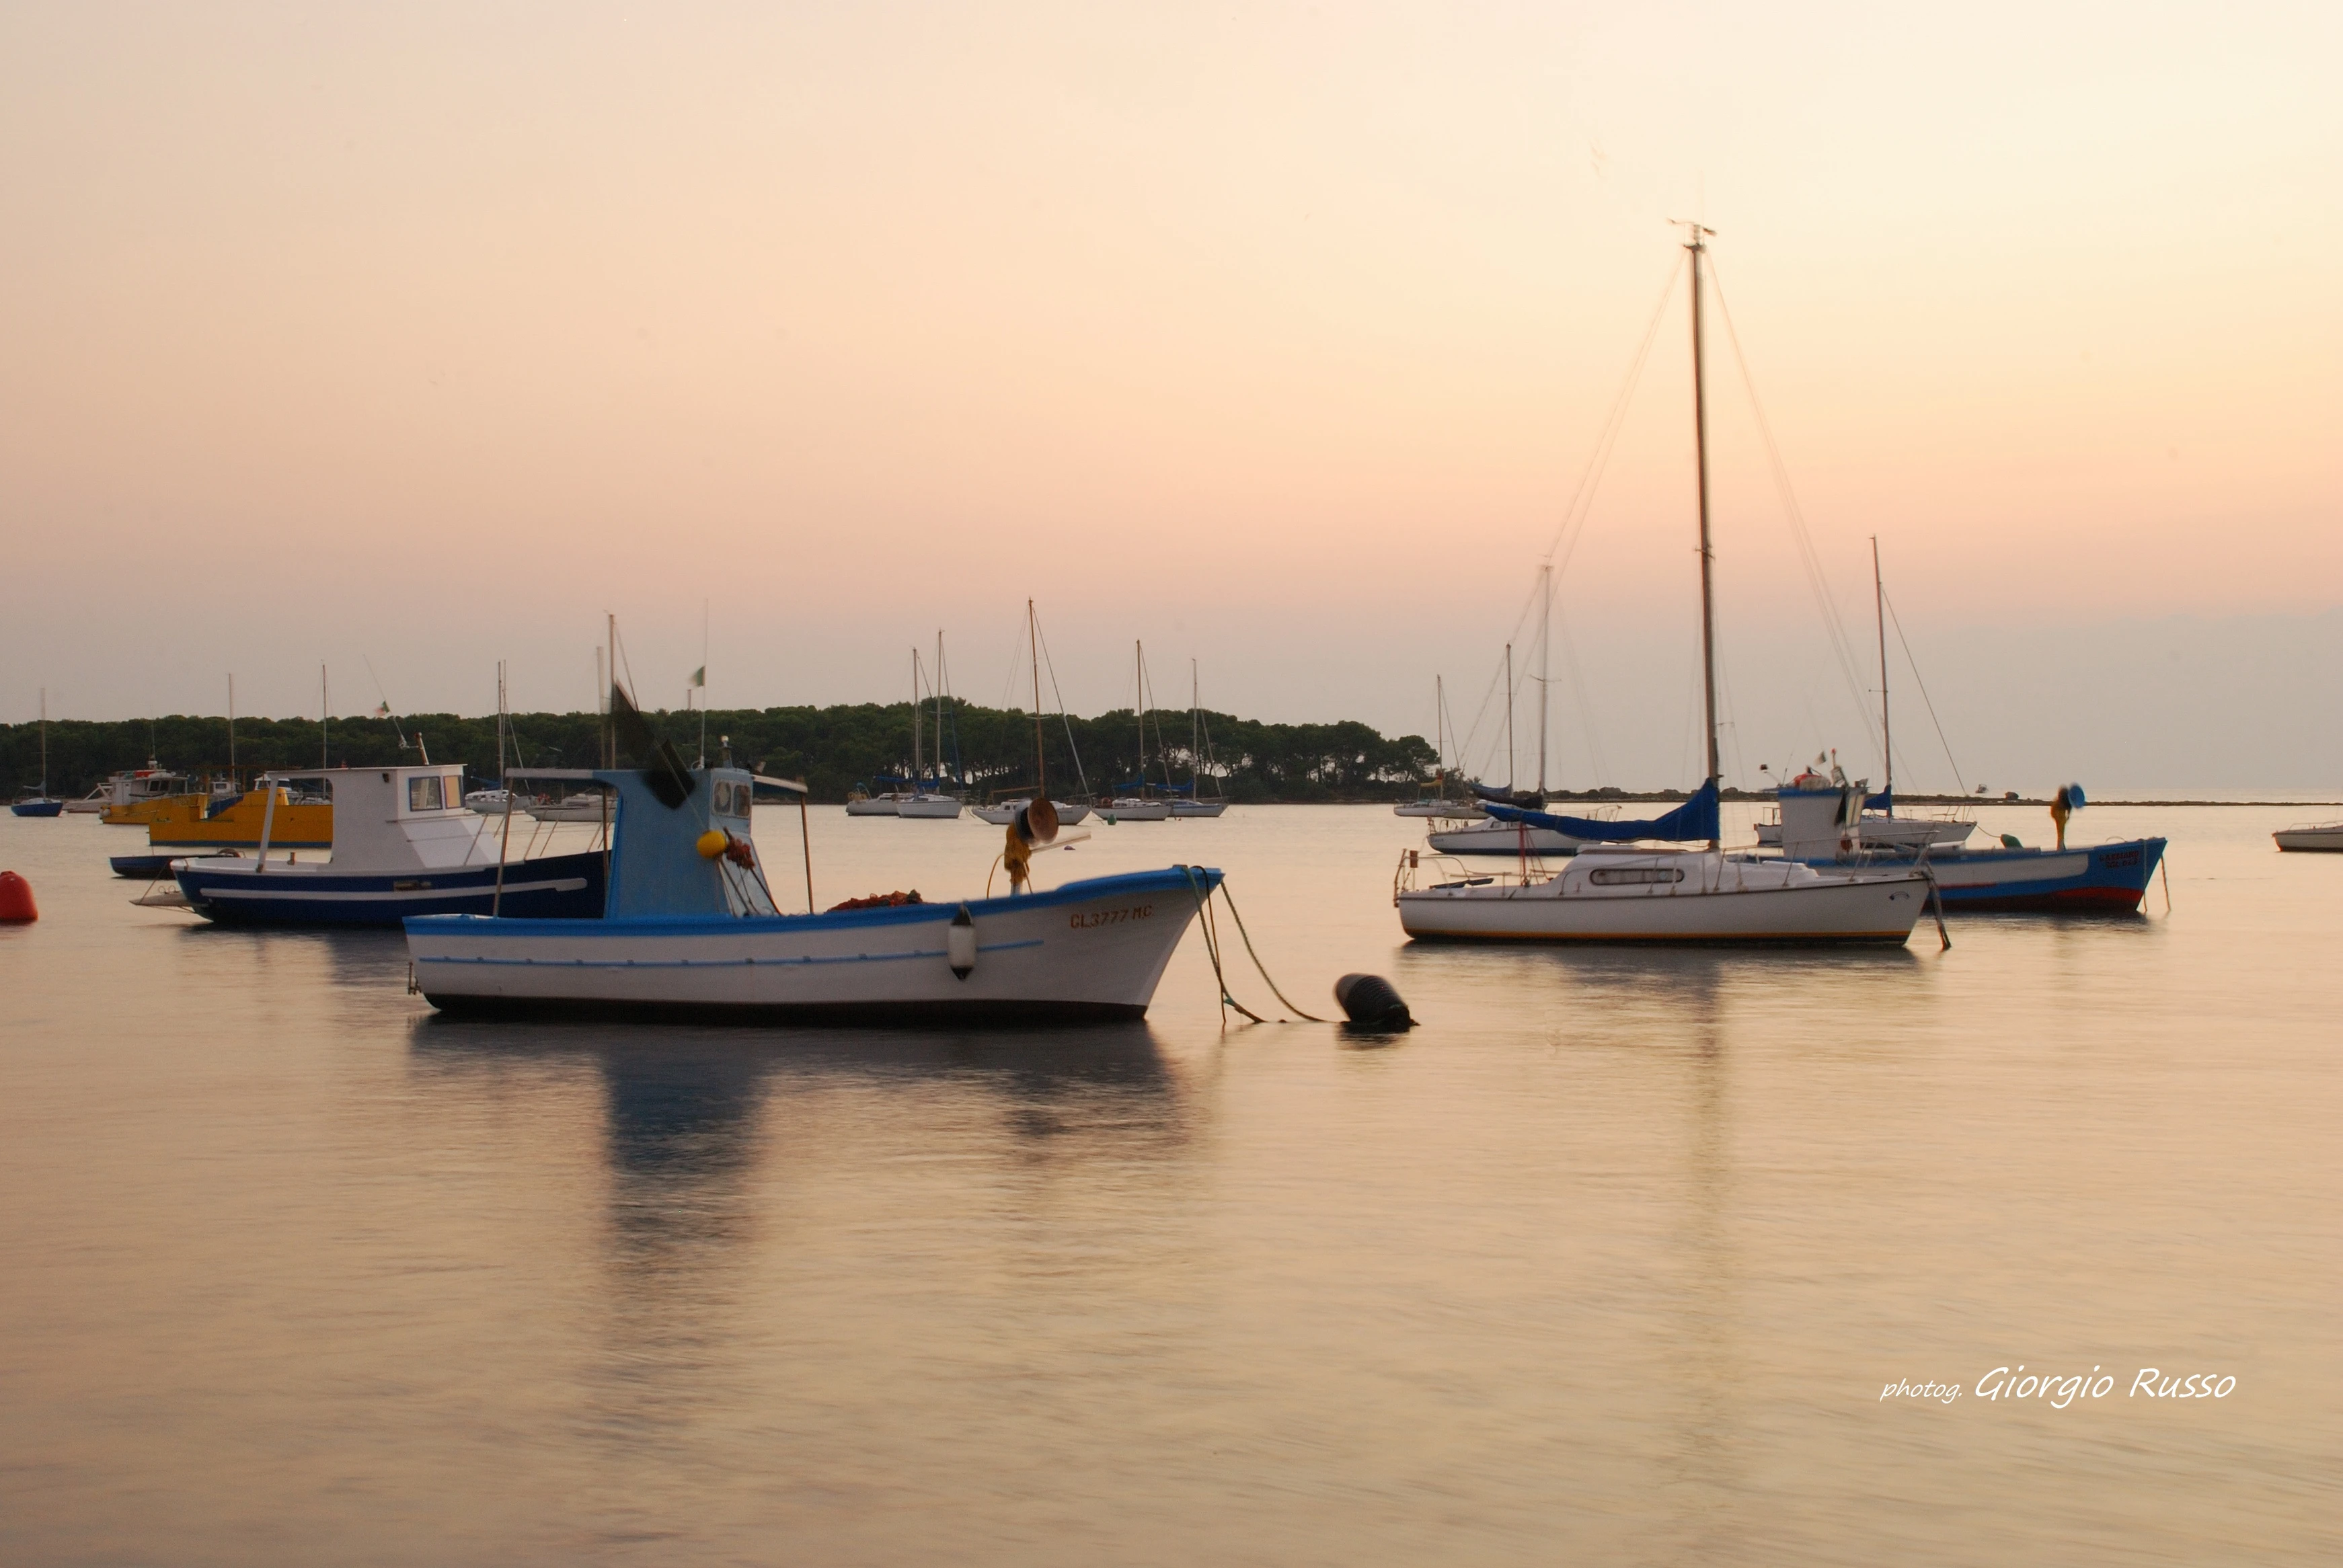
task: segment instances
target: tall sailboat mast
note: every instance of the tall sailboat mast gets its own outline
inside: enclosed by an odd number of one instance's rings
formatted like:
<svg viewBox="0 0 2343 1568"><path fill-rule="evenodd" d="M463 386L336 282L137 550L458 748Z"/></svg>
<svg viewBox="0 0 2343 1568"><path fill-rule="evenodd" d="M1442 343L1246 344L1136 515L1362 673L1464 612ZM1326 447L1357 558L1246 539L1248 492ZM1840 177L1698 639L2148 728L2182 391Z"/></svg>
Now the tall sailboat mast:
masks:
<svg viewBox="0 0 2343 1568"><path fill-rule="evenodd" d="M1542 618L1539 639L1538 677L1540 705L1538 733L1538 789L1542 799L1547 788L1549 690L1549 653L1553 598L1552 567L1550 562L1541 565L1540 582Z"/></svg>
<svg viewBox="0 0 2343 1568"><path fill-rule="evenodd" d="M912 695L911 706L914 729L910 786L913 794L918 793L920 772L922 740L921 729L923 718L920 654L915 645L911 651Z"/></svg>
<svg viewBox="0 0 2343 1568"><path fill-rule="evenodd" d="M1135 692L1134 705L1137 711L1138 753L1138 773L1139 786L1143 794L1146 785L1145 737L1145 689L1142 643L1135 638L1134 645Z"/></svg>
<svg viewBox="0 0 2343 1568"><path fill-rule="evenodd" d="M1707 780L1712 787L1720 785L1721 772L1717 720L1710 501L1705 407L1703 307L1703 261L1705 239L1715 232L1694 222L1688 222L1686 248L1691 254L1691 301L1702 608L1702 640L1706 748ZM1721 849L1721 838L1709 840L1711 852Z"/></svg>
<svg viewBox="0 0 2343 1568"><path fill-rule="evenodd" d="M1512 659L1513 648L1509 641L1505 646L1506 729L1508 750L1508 770L1507 791L1510 796L1515 791L1517 754L1514 738L1514 694Z"/></svg>
<svg viewBox="0 0 2343 1568"><path fill-rule="evenodd" d="M1439 799L1445 799L1444 699L1444 689L1442 676L1435 674L1435 740L1437 791Z"/></svg>
<svg viewBox="0 0 2343 1568"><path fill-rule="evenodd" d="M1875 572L1875 608L1878 637L1883 759L1884 791L1887 799L1887 812L1892 816L1894 812L1892 748L1889 726L1888 669L1885 640L1884 596L1877 538L1875 534L1871 538Z"/></svg>

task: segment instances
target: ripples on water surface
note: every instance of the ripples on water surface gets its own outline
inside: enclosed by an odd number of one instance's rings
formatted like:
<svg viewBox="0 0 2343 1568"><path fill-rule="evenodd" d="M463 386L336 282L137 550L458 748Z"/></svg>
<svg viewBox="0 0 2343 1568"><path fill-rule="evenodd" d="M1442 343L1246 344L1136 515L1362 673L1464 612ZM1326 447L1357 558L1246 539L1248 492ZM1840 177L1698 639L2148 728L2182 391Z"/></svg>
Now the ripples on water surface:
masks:
<svg viewBox="0 0 2343 1568"><path fill-rule="evenodd" d="M2172 912L2137 920L1956 919L1954 950L1849 955L1405 948L1388 901L1391 864L1411 827L1378 809L1240 809L1222 821L1111 826L1042 867L1048 879L1185 859L1221 865L1286 991L1315 1010L1343 970L1387 973L1427 1022L1402 1040L1349 1040L1316 1025L1220 1030L1200 942L1184 943L1145 1026L1015 1035L455 1024L407 996L399 938L225 932L132 907L102 864L129 830L0 819L0 861L31 877L45 919L1 934L0 1558L17 1563L473 1562L2324 1562L2339 1557L2338 1021L2342 859L2277 855L2266 835L2298 810L2092 809L2081 836L2170 835ZM842 819L814 819L817 893L973 890L998 840L981 825ZM1960 1382L2015 1364L2117 1373L2117 1394L2071 1408L1878 1401L1886 1381ZM2229 1398L2181 1404L2121 1397L2138 1366L2234 1373ZM795 853L795 813L763 813L759 831L779 866ZM2035 840L2039 810L1987 816Z"/></svg>

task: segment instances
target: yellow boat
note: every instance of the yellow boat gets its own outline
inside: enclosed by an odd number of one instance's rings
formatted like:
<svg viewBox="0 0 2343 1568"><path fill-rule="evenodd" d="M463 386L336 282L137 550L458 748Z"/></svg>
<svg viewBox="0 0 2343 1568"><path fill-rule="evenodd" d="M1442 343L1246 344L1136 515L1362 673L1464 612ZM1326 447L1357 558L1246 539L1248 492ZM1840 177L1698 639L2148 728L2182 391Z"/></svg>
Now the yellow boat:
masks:
<svg viewBox="0 0 2343 1568"><path fill-rule="evenodd" d="M112 825L146 826L189 809L188 801L198 816L207 808L209 797L196 788L191 778L152 762L145 769L114 774L105 787L106 802L100 814L102 822Z"/></svg>
<svg viewBox="0 0 2343 1568"><path fill-rule="evenodd" d="M285 789L277 787L273 814L269 812L268 792L257 789L247 791L236 803L207 818L204 796L183 797L169 803L171 810L149 823L150 847L257 848L266 816L270 849L330 849L333 841L333 807L327 802L295 802Z"/></svg>

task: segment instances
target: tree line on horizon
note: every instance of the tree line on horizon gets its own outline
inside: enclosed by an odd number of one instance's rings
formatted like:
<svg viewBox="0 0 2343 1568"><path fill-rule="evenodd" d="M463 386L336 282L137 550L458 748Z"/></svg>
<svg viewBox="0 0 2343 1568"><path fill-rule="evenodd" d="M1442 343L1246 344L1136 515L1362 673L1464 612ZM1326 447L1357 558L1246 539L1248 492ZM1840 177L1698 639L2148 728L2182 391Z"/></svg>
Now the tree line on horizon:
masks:
<svg viewBox="0 0 2343 1568"><path fill-rule="evenodd" d="M1385 737L1365 723L1274 724L1205 710L1197 727L1211 736L1201 792L1253 804L1409 799L1438 777L1439 759L1422 736ZM910 773L913 717L910 702L711 710L704 715L709 760L719 760L726 736L734 762L769 775L806 779L817 802L842 802L855 788L882 790ZM234 770L244 779L263 769L413 765L424 759L462 764L483 787L495 781L498 750L497 718L437 714L338 716L328 720L236 719ZM174 716L124 721L50 720L48 789L65 799L85 795L112 774L156 762L195 776L229 771L229 729L225 716ZM942 769L977 799L1031 786L1035 770L1033 715L950 700L944 712ZM1051 791L1057 796L1124 793L1141 780L1139 716L1125 709L1088 718L1044 716L1042 739ZM590 768L599 759L600 716L578 712L516 714L508 720L515 767ZM1198 771L1187 714L1148 714L1145 779L1156 789L1189 786ZM0 788L11 794L41 782L38 724L0 725ZM662 709L645 716L689 760L698 756L703 714ZM921 705L923 774L935 767L935 709Z"/></svg>

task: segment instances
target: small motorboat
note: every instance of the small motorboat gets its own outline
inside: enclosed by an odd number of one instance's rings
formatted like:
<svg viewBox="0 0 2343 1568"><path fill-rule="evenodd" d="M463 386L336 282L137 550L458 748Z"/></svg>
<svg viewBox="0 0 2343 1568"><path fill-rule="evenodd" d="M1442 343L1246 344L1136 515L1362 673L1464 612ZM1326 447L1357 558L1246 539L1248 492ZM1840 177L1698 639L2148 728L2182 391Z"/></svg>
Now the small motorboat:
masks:
<svg viewBox="0 0 2343 1568"><path fill-rule="evenodd" d="M875 795L859 789L850 792L845 805L845 814L850 817L893 817L899 814L900 795L891 791Z"/></svg>
<svg viewBox="0 0 2343 1568"><path fill-rule="evenodd" d="M1031 798L1026 797L985 806L972 806L968 809L970 815L991 825L1005 827L1014 822L1019 812L1031 804ZM1091 813L1092 808L1089 804L1052 800L1060 826L1069 826L1083 821Z"/></svg>
<svg viewBox="0 0 2343 1568"><path fill-rule="evenodd" d="M465 808L483 816L502 816L508 810L525 812L542 800L540 797L516 793L506 788L474 789L464 795L462 803Z"/></svg>
<svg viewBox="0 0 2343 1568"><path fill-rule="evenodd" d="M1480 803L1458 801L1435 798L1423 798L1414 801L1398 804L1393 807L1393 814L1400 817L1469 820L1483 819L1486 814Z"/></svg>
<svg viewBox="0 0 2343 1568"><path fill-rule="evenodd" d="M1170 802L1172 819L1218 818L1225 812L1228 803L1225 799L1176 799Z"/></svg>
<svg viewBox="0 0 2343 1568"><path fill-rule="evenodd" d="M2343 821L2321 825L2302 824L2275 832L2272 839L2281 851L2343 852Z"/></svg>
<svg viewBox="0 0 2343 1568"><path fill-rule="evenodd" d="M407 919L405 928L417 985L430 1005L450 1013L790 1022L937 1022L974 1024L1141 1019L1190 921L1222 875L1212 868L1181 867L1096 879L1017 896L930 902L888 900L820 914L780 915L750 831L750 793L759 782L801 791L803 786L722 767L661 773L604 770L593 775L616 796L608 910L600 920L552 920L464 915Z"/></svg>
<svg viewBox="0 0 2343 1568"><path fill-rule="evenodd" d="M963 802L958 797L930 792L916 792L899 797L896 815L906 819L956 819L961 812Z"/></svg>
<svg viewBox="0 0 2343 1568"><path fill-rule="evenodd" d="M542 799L524 808L529 816L538 821L549 823L601 823L607 819L608 809L604 793L600 789L590 788L574 791L558 799Z"/></svg>
<svg viewBox="0 0 2343 1568"><path fill-rule="evenodd" d="M1135 797L1122 797L1101 803L1098 809L1101 819L1111 824L1123 822L1159 821L1169 819L1172 815L1172 802L1166 799Z"/></svg>
<svg viewBox="0 0 2343 1568"><path fill-rule="evenodd" d="M169 809L175 801L192 798L201 808L206 801L206 794L196 790L188 775L162 768L158 760L151 760L146 769L117 772L110 777L105 788L106 799L100 812L102 820L110 825L147 826Z"/></svg>
<svg viewBox="0 0 2343 1568"><path fill-rule="evenodd" d="M272 790L294 779L328 781L335 806L331 860L280 862L268 859L270 822L265 823L255 859L180 859L170 867L193 912L222 923L323 926L395 926L408 915L502 912L551 920L589 920L602 913L605 857L599 850L507 861L497 823L463 805L461 769L436 766L266 774L262 786Z"/></svg>

